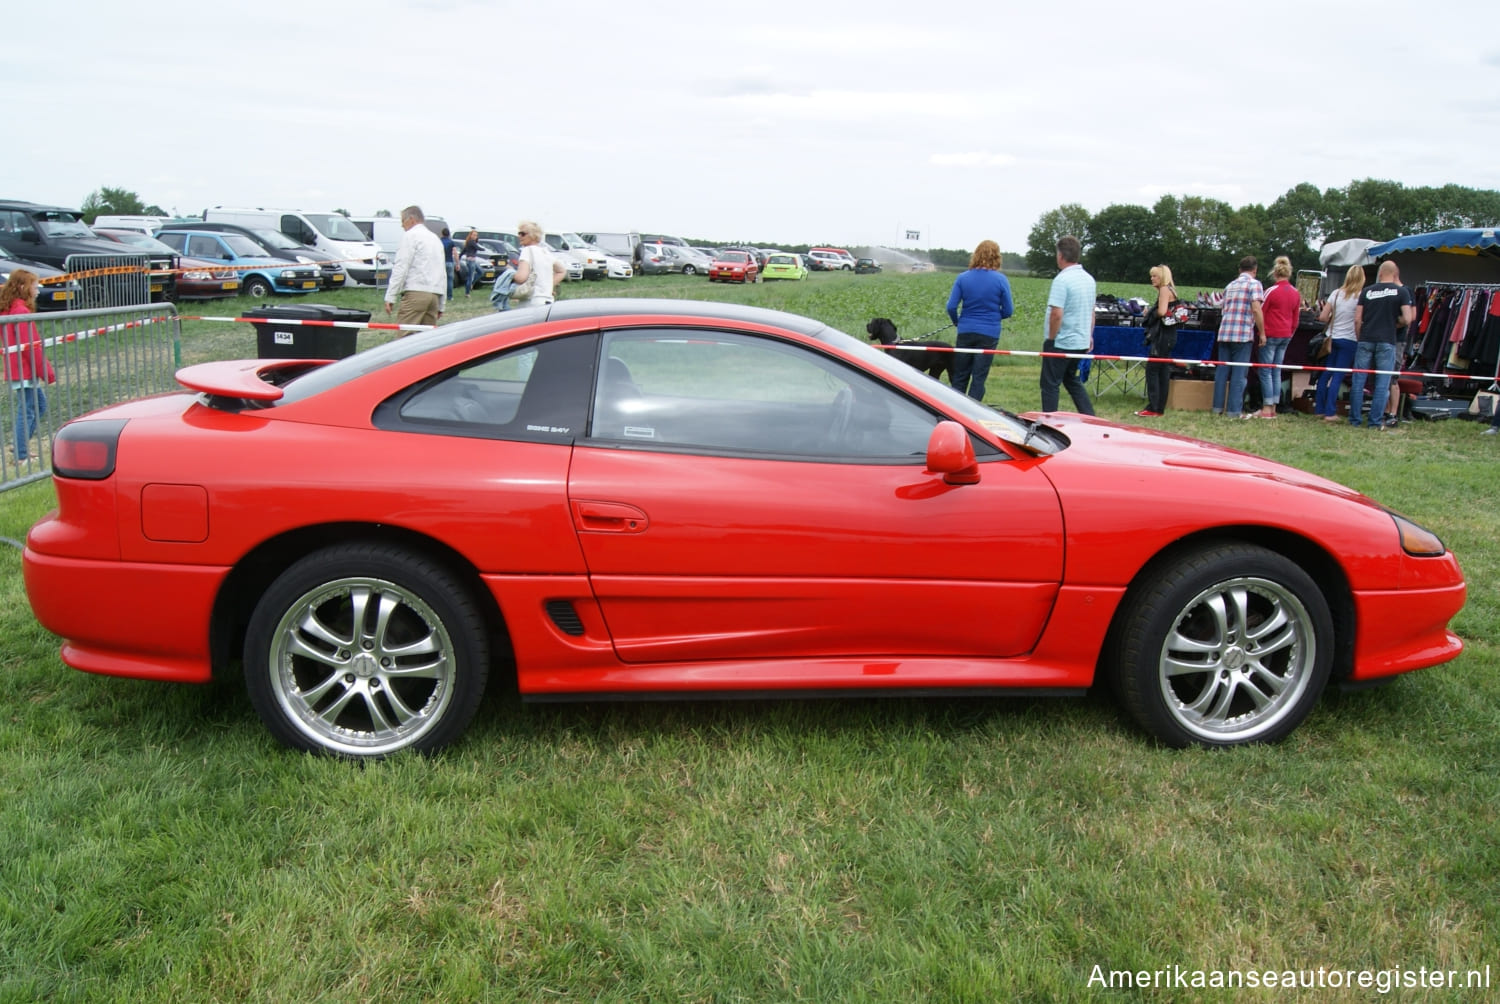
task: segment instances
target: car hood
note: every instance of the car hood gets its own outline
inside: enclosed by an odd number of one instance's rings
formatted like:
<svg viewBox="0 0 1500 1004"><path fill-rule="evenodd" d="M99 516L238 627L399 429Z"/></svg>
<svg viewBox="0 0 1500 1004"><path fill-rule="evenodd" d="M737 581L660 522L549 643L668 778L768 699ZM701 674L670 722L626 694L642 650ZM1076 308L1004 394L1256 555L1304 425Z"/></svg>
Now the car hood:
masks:
<svg viewBox="0 0 1500 1004"><path fill-rule="evenodd" d="M0 272L8 273L16 268L24 268L36 274L41 278L48 278L66 274L63 270L41 262L23 258L0 257Z"/></svg>
<svg viewBox="0 0 1500 1004"><path fill-rule="evenodd" d="M1021 418L1038 421L1066 435L1070 445L1045 460L1049 473L1086 467L1095 477L1114 478L1122 485L1131 482L1146 468L1212 476L1237 477L1309 490L1379 507L1366 496L1336 482L1265 458L1224 446L1156 430L1127 426L1101 419L1069 413L1028 413Z"/></svg>

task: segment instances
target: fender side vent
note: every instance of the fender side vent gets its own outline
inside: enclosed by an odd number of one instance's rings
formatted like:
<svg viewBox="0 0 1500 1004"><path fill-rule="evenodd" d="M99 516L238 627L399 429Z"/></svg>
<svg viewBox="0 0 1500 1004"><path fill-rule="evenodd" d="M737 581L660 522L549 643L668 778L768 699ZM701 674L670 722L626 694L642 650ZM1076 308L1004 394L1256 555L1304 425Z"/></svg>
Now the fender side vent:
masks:
<svg viewBox="0 0 1500 1004"><path fill-rule="evenodd" d="M563 600L552 600L546 602L545 607L548 615L556 626L567 635L574 636L580 636L584 634L584 627L571 601Z"/></svg>

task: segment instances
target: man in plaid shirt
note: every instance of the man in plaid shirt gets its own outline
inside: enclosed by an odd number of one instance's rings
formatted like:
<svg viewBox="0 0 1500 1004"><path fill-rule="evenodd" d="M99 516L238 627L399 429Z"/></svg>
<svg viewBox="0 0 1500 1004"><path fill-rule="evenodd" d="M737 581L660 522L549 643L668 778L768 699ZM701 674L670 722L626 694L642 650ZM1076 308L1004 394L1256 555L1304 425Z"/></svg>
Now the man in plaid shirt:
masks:
<svg viewBox="0 0 1500 1004"><path fill-rule="evenodd" d="M1221 362L1249 364L1254 345L1265 343L1265 330L1262 309L1264 289L1255 277L1258 266L1255 256L1246 256L1240 261L1240 275L1226 287L1216 345L1216 358ZM1220 365L1215 368L1212 408L1215 413L1225 413L1232 417L1241 417L1248 370L1246 365ZM1243 417L1258 417L1253 413Z"/></svg>

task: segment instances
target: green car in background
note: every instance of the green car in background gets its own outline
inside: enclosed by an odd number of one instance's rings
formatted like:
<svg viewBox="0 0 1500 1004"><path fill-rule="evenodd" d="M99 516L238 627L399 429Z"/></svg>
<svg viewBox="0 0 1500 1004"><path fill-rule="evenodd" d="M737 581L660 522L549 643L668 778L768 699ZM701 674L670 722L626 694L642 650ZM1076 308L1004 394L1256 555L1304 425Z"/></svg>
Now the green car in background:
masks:
<svg viewBox="0 0 1500 1004"><path fill-rule="evenodd" d="M767 281L780 279L791 280L800 280L806 278L808 271L799 254L782 252L770 254L767 258L765 266L762 272L762 280Z"/></svg>

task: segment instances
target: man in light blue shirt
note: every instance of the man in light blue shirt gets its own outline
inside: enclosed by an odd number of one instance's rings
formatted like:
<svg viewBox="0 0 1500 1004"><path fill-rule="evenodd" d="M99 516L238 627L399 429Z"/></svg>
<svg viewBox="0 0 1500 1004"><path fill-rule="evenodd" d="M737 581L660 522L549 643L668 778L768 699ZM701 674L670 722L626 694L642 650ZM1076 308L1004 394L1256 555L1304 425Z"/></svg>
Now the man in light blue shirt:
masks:
<svg viewBox="0 0 1500 1004"><path fill-rule="evenodd" d="M1080 265L1081 243L1077 237L1065 234L1056 242L1056 258L1059 271L1049 289L1046 337L1043 353L1084 353L1092 351L1096 281ZM1076 358L1057 358L1043 355L1040 380L1042 412L1056 411L1059 403L1059 385L1067 388L1077 412L1093 416L1094 411L1083 380L1078 375L1080 360Z"/></svg>

